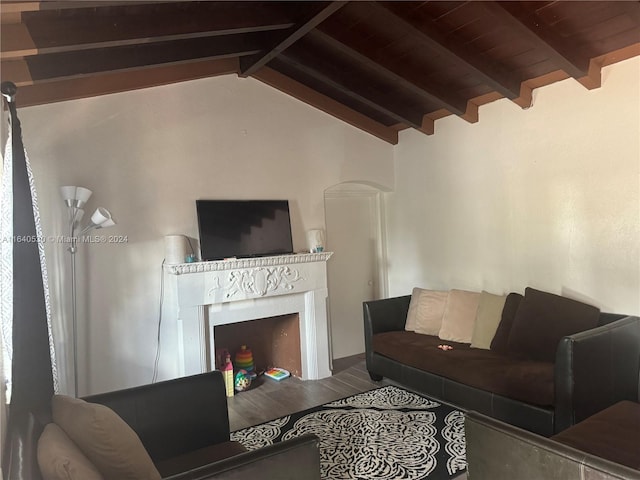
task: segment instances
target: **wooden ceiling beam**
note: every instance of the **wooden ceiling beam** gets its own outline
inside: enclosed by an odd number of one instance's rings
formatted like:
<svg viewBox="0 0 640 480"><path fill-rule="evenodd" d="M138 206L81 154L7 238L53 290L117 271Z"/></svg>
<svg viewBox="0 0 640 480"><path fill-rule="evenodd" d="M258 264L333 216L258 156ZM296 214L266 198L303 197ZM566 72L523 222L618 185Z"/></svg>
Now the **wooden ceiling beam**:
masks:
<svg viewBox="0 0 640 480"><path fill-rule="evenodd" d="M3 0L1 8L3 13L14 13L31 12L51 10L61 10L85 8L93 8L107 6L111 7L114 6L157 4L167 3L167 0L130 0L110 1L88 0L68 1L27 1L21 0L17 1Z"/></svg>
<svg viewBox="0 0 640 480"><path fill-rule="evenodd" d="M14 58L24 54L35 47L39 53L46 54L89 49L183 40L230 35L287 30L294 24L288 16L273 9L260 9L252 10L241 1L239 6L232 2L211 2L199 7L190 3L161 4L132 9L131 4L120 7L75 12L62 15L57 10L25 14L22 24L13 25L0 31L0 49L3 58ZM149 21L151 15L154 21Z"/></svg>
<svg viewBox="0 0 640 480"><path fill-rule="evenodd" d="M121 92L153 87L202 78L237 73L238 69L238 62L236 58L216 60L208 60L140 69L135 71L108 72L86 77L58 80L40 84L20 86L17 98L17 103L19 107L31 106L104 95Z"/></svg>
<svg viewBox="0 0 640 480"><path fill-rule="evenodd" d="M310 66L285 53L278 56L278 61L281 61L298 71L306 75L339 92L343 95L399 122L404 123L412 127L420 130L422 127L422 118L423 114L419 112L410 112L405 109L401 109L396 105L392 105L387 101L379 96L374 98L368 95L358 92L357 86L345 80L345 77L337 79L321 71L315 66ZM314 65L317 65L317 57L314 61Z"/></svg>
<svg viewBox="0 0 640 480"><path fill-rule="evenodd" d="M501 23L517 31L524 36L538 48L542 49L557 66L575 79L581 78L589 75L589 58L579 53L575 46L559 35L553 30L529 8L526 8L521 2L479 2L485 10L499 19Z"/></svg>
<svg viewBox="0 0 640 480"><path fill-rule="evenodd" d="M374 136L394 145L398 143L398 133L396 129L384 125L316 91L269 67L265 66L253 74L252 77L297 99L345 122Z"/></svg>
<svg viewBox="0 0 640 480"><path fill-rule="evenodd" d="M109 49L94 49L34 56L25 58L33 83L95 74L112 71L143 68L168 64L220 59L254 54L259 51L266 33L251 34L225 37L205 38L127 46L114 47ZM17 84L24 79L14 79L6 77L3 69L2 80L10 80Z"/></svg>
<svg viewBox="0 0 640 480"><path fill-rule="evenodd" d="M152 43L166 42L206 38L245 33L270 31L276 29L286 28L286 25L280 25L276 28L262 29L256 29L228 32L201 32L186 34L179 34L153 37L139 38L133 38L125 40L102 41L93 43L73 44L49 47L36 47L32 39L30 44L25 36L23 41L18 42L23 33L17 28L12 30L3 27L2 32L2 45L0 54L0 58L4 59L15 58L21 58L29 55L73 52L87 50L139 45L140 46L148 45ZM5 33L7 37L12 37L11 41L5 43ZM23 27L21 24L14 27Z"/></svg>
<svg viewBox="0 0 640 480"><path fill-rule="evenodd" d="M344 1L333 1L312 16L302 24L293 28L287 36L271 49L254 56L242 58L240 62L241 70L240 76L247 77L251 75L312 30L329 17L344 6L348 2Z"/></svg>
<svg viewBox="0 0 640 480"><path fill-rule="evenodd" d="M389 60L385 58L371 58L367 52L357 50L341 42L318 29L309 36L315 38L332 49L336 50L353 59L358 63L366 66L366 68L398 84L412 93L453 113L459 115L464 115L465 111L466 100L452 95L448 92L443 91L432 85L427 85L408 68L398 68L398 65L391 65Z"/></svg>
<svg viewBox="0 0 640 480"><path fill-rule="evenodd" d="M481 81L507 98L514 100L520 96L520 79L514 78L510 72L499 64L488 62L477 52L470 49L469 45L464 45L457 41L450 35L446 36L440 30L436 22L425 18L420 19L419 24L414 20L401 16L393 3L389 4L375 4L377 8L383 9L390 14L391 20L401 26L405 30L420 38L423 42L439 54L479 77Z"/></svg>
<svg viewBox="0 0 640 480"><path fill-rule="evenodd" d="M3 24L0 30L0 59L19 58L29 55L34 55L39 52L26 26L21 23L17 24Z"/></svg>
<svg viewBox="0 0 640 480"><path fill-rule="evenodd" d="M0 64L0 72L2 77L2 81L11 81L18 87L20 87L33 84L33 80L27 63L24 59L18 59L16 60L3 60Z"/></svg>

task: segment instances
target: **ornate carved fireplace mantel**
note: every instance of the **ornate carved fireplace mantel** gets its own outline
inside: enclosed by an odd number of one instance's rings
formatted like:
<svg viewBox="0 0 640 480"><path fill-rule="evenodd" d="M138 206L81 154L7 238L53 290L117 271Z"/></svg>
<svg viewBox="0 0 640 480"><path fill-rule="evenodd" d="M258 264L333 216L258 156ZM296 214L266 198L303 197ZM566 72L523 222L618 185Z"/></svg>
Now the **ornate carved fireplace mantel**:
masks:
<svg viewBox="0 0 640 480"><path fill-rule="evenodd" d="M302 379L320 379L330 376L329 331L326 300L328 295L326 264L332 253L320 253L285 255L280 256L168 265L164 267L173 285L166 294L177 319L178 335L179 375L188 375L210 371L215 366L215 326L297 313L299 317Z"/></svg>

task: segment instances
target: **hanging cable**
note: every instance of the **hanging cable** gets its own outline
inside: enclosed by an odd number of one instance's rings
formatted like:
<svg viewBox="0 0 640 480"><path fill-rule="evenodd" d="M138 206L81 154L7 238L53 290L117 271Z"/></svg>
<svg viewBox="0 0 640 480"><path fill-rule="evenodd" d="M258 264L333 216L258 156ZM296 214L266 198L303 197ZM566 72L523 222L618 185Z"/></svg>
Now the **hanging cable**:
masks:
<svg viewBox="0 0 640 480"><path fill-rule="evenodd" d="M157 344L152 381L151 383L155 383L157 381L159 361L160 357L161 345L161 335L162 315L162 311L164 296L164 266L166 259L161 263L161 282L159 304L158 326L157 331Z"/></svg>

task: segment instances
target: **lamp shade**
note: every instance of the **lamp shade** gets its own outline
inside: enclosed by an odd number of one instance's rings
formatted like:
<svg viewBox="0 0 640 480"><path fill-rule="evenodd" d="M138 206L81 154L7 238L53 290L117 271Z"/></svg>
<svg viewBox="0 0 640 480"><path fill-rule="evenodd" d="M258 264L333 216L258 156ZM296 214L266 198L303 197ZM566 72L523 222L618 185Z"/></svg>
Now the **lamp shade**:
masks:
<svg viewBox="0 0 640 480"><path fill-rule="evenodd" d="M112 219L114 218L110 218L104 222L100 225L99 224L99 228L107 228L116 225L116 222Z"/></svg>
<svg viewBox="0 0 640 480"><path fill-rule="evenodd" d="M106 209L102 207L98 207L95 211L91 217L91 222L96 226L103 226L104 223L111 220L111 216L110 212Z"/></svg>
<svg viewBox="0 0 640 480"><path fill-rule="evenodd" d="M165 238L165 261L167 265L172 265L184 263L187 255L187 238L183 235L167 235Z"/></svg>
<svg viewBox="0 0 640 480"><path fill-rule="evenodd" d="M82 207L88 200L92 194L92 191L88 189L83 187L69 186L64 186L60 188L61 194L67 206L74 207Z"/></svg>
<svg viewBox="0 0 640 480"><path fill-rule="evenodd" d="M86 188L82 187L76 187L76 189L75 198L79 205L77 206L80 206L87 202L90 197L91 197L92 193L92 191Z"/></svg>
<svg viewBox="0 0 640 480"><path fill-rule="evenodd" d="M63 186L61 187L60 188L61 194L65 202L73 201L75 200L76 188L78 187L72 186Z"/></svg>

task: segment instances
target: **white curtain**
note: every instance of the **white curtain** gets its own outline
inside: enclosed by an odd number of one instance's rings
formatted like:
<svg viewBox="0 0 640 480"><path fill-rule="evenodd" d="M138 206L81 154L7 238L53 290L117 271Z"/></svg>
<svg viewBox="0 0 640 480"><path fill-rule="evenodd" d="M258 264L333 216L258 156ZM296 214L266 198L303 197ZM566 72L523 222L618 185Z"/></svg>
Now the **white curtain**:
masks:
<svg viewBox="0 0 640 480"><path fill-rule="evenodd" d="M12 181L12 136L9 132L3 159L0 210L0 318L2 361L2 382L0 386L4 397L1 408L5 411L5 404L10 402L11 382L13 301L13 207L12 198L13 194Z"/></svg>

